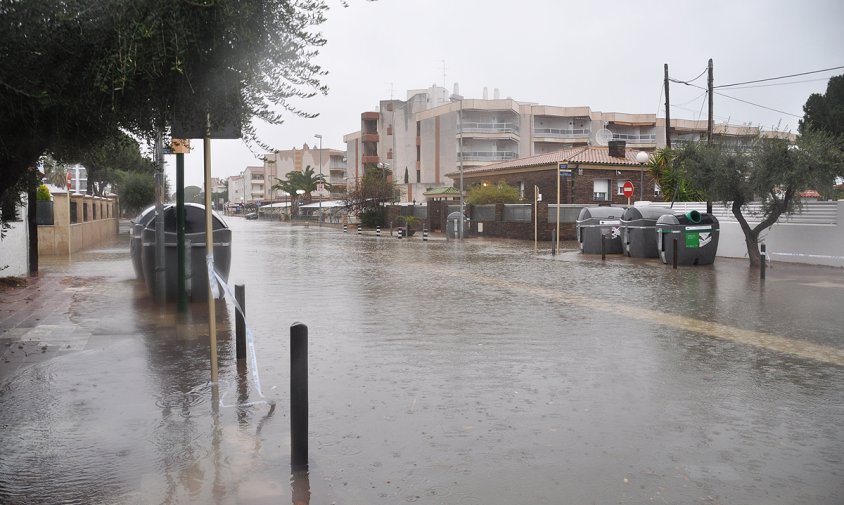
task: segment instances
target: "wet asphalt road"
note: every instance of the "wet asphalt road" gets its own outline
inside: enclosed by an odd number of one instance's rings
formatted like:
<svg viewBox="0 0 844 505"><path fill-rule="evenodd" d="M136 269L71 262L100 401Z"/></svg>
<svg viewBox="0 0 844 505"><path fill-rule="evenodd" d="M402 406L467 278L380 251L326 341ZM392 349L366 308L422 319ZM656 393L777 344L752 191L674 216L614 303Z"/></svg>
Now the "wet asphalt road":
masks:
<svg viewBox="0 0 844 505"><path fill-rule="evenodd" d="M284 503L393 504L627 503L838 504L844 494L844 319L844 272L834 269L776 264L762 283L743 261L718 259L714 266L674 270L655 261L585 256L573 251L553 257L529 243L476 239L462 243L368 235L230 218L235 237L230 284L246 284L248 324L254 333L258 369L265 399L278 405L236 406L260 399L249 372L234 365L232 303L218 303L220 384L210 386L205 303L193 304L187 319L151 304L143 285L134 280L125 236L116 244L72 259L42 261L42 278L57 278L66 321L3 330L4 358L15 365L12 350L65 349L4 373L0 390L0 503ZM297 320L310 326L310 474L290 474L288 327Z"/></svg>

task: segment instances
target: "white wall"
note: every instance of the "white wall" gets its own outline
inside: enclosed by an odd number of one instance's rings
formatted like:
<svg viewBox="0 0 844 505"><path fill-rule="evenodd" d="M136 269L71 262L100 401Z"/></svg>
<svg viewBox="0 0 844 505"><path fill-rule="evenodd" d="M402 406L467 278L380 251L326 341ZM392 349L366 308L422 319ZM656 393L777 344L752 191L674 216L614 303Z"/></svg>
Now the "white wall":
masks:
<svg viewBox="0 0 844 505"><path fill-rule="evenodd" d="M23 207L18 209L18 216L22 220L11 222L11 229L7 230L6 235L0 242L0 277L21 276L27 275L29 270L28 263L28 233L27 216L26 197L24 196L23 200L24 202Z"/></svg>

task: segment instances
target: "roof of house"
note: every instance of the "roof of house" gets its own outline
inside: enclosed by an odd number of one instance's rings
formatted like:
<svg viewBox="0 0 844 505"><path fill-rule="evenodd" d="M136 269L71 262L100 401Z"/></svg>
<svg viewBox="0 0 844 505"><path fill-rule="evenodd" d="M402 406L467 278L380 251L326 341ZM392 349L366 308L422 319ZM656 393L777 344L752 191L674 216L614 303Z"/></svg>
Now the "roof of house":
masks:
<svg viewBox="0 0 844 505"><path fill-rule="evenodd" d="M425 196L440 196L459 195L460 192L459 189L452 186L442 187L432 188L422 194Z"/></svg>
<svg viewBox="0 0 844 505"><path fill-rule="evenodd" d="M495 164L464 169L464 175L476 173L485 173L510 169L527 168L537 166L556 165L561 162L566 162L573 164L623 166L639 167L640 163L636 159L637 149L625 148L625 157L609 157L609 148L604 146L584 146L508 161ZM449 177L460 174L459 172L444 174Z"/></svg>

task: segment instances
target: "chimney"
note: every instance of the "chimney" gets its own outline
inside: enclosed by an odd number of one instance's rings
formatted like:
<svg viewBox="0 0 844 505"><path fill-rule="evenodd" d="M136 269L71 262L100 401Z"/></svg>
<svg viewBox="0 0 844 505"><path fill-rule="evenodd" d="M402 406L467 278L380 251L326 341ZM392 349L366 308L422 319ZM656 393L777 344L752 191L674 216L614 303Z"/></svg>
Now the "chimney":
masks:
<svg viewBox="0 0 844 505"><path fill-rule="evenodd" d="M483 100L488 100L488 88L485 86L483 89Z"/></svg>
<svg viewBox="0 0 844 505"><path fill-rule="evenodd" d="M609 156L619 158L624 158L626 157L625 153L626 141L622 140L612 140L608 142Z"/></svg>

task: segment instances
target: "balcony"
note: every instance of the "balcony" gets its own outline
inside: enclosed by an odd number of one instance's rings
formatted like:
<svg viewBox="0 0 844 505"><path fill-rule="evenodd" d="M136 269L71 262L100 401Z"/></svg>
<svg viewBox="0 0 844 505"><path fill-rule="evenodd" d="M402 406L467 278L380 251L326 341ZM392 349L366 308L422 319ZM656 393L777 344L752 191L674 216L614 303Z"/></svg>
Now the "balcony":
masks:
<svg viewBox="0 0 844 505"><path fill-rule="evenodd" d="M656 134L640 134L642 135L631 134L613 133L613 140L621 140L625 141L628 145L633 144L656 144Z"/></svg>
<svg viewBox="0 0 844 505"><path fill-rule="evenodd" d="M361 135L361 141L364 142L373 142L377 143L379 140L379 135L376 133L365 133Z"/></svg>
<svg viewBox="0 0 844 505"><path fill-rule="evenodd" d="M590 134L590 129L568 129L546 128L534 128L534 136L535 140L540 141L544 140L551 141L559 141L576 142L579 140L584 142L588 141Z"/></svg>
<svg viewBox="0 0 844 505"><path fill-rule="evenodd" d="M518 158L518 153L511 151L465 151L458 154L458 160L462 159L464 161L489 162L495 162L513 160Z"/></svg>
<svg viewBox="0 0 844 505"><path fill-rule="evenodd" d="M375 155L363 155L361 158L361 162L364 164L377 164L379 161L379 156Z"/></svg>
<svg viewBox="0 0 844 505"><path fill-rule="evenodd" d="M363 112L361 115L361 119L365 121L370 120L378 120L380 116L379 112Z"/></svg>
<svg viewBox="0 0 844 505"><path fill-rule="evenodd" d="M503 135L508 137L519 136L519 126L515 123L490 123L468 122L463 122L459 132L464 135L469 134L481 134L487 137L494 137Z"/></svg>

